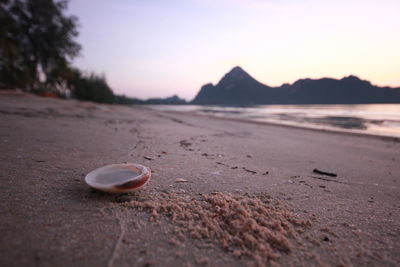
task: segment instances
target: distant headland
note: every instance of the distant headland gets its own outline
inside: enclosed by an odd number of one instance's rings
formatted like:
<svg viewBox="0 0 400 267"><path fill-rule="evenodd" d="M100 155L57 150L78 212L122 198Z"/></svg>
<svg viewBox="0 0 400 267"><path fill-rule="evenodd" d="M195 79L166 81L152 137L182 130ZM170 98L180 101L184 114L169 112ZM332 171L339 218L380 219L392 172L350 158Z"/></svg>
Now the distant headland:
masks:
<svg viewBox="0 0 400 267"><path fill-rule="evenodd" d="M373 85L368 81L364 80L352 75L339 79L328 78L314 79L300 79L292 84L287 83L277 87L271 87L261 83L256 80L240 67L236 66L223 77L216 85L210 83L203 85L195 98L189 102L175 95L167 98L153 98L146 100L121 96L116 96L116 102L120 104L164 104L183 105L187 104L200 105L230 105L234 106L241 105L287 104L360 104L383 103L400 103L400 88L382 87Z"/></svg>
<svg viewBox="0 0 400 267"><path fill-rule="evenodd" d="M369 81L362 80L355 76L351 76L345 77L339 80L330 78L312 79L302 79L298 80L292 84L284 84L278 87L270 87L259 82L252 77L240 67L235 67L220 80L217 85L207 84L202 87L196 96L190 103L200 105L248 105L271 104L355 104L378 103L400 103L400 88L380 87L372 85Z"/></svg>

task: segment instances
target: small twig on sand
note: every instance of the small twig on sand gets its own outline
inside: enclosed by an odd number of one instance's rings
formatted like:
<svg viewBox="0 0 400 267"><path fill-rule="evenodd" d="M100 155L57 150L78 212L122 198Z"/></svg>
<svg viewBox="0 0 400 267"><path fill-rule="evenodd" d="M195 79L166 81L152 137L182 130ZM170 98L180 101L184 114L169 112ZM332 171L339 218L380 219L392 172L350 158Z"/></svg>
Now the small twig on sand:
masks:
<svg viewBox="0 0 400 267"><path fill-rule="evenodd" d="M111 256L108 262L107 267L112 267L114 263L114 261L117 255L117 253L121 244L126 231L126 228L122 221L122 219L120 214L118 211L113 214L115 214L118 221L119 226L120 230L119 236L116 242Z"/></svg>
<svg viewBox="0 0 400 267"><path fill-rule="evenodd" d="M319 174L333 177L337 177L337 174L333 173L331 173L323 171L316 169L315 170L314 168L313 173L315 173Z"/></svg>

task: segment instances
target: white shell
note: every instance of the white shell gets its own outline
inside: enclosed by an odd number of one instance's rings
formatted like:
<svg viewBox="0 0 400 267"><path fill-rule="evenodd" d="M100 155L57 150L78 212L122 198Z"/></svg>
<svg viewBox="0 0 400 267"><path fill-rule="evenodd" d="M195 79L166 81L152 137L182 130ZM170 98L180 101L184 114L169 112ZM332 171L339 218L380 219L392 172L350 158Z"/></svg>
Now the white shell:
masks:
<svg viewBox="0 0 400 267"><path fill-rule="evenodd" d="M111 193L124 193L132 191L137 189L145 185L150 179L151 175L151 171L149 168L139 164L127 163L122 164L115 164L109 165L102 167L96 169L87 174L85 178L85 182L91 187L98 190Z"/></svg>

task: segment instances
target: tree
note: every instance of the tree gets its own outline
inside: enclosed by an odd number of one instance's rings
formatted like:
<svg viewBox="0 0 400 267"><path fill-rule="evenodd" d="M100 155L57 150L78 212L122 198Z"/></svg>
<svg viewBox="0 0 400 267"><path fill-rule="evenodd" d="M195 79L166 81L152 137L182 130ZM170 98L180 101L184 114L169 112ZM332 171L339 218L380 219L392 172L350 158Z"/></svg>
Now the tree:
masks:
<svg viewBox="0 0 400 267"><path fill-rule="evenodd" d="M70 81L70 86L73 90L73 96L78 99L87 101L91 101L101 103L108 103L110 104L115 102L115 98L112 90L108 85L104 76L100 76L93 73L88 75L83 75L79 70L75 70L74 73L75 77Z"/></svg>
<svg viewBox="0 0 400 267"><path fill-rule="evenodd" d="M66 16L63 12L67 9L68 0L0 0L0 88L12 89L13 88L19 88L34 91L43 88L65 88L66 82L72 77L73 72L70 66L70 61L79 54L81 47L74 41L78 34L77 27L77 18L74 16Z"/></svg>

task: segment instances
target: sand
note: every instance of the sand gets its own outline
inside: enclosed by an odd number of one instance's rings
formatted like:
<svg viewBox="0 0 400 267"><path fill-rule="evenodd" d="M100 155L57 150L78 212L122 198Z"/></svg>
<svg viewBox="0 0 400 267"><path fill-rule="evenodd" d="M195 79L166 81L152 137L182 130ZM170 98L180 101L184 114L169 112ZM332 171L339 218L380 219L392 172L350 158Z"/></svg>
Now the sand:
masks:
<svg viewBox="0 0 400 267"><path fill-rule="evenodd" d="M154 111L145 107L127 107L43 98L28 95L2 92L0 96L0 176L2 183L0 195L0 266L266 266L270 265L293 266L361 266L395 266L400 264L400 142L395 139L317 131L215 118L184 113ZM85 185L84 176L93 169L109 163L136 162L150 167L153 171L152 180L142 189L132 194L112 195L94 191ZM337 174L337 177L314 173L314 169Z"/></svg>

